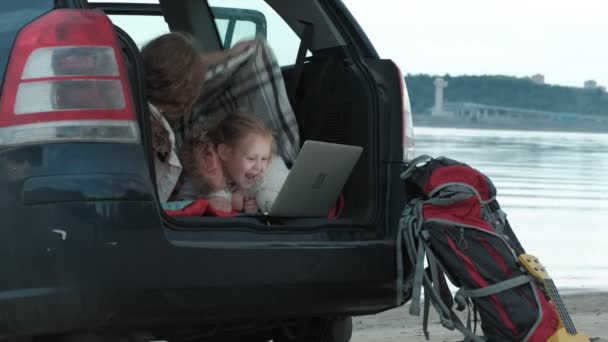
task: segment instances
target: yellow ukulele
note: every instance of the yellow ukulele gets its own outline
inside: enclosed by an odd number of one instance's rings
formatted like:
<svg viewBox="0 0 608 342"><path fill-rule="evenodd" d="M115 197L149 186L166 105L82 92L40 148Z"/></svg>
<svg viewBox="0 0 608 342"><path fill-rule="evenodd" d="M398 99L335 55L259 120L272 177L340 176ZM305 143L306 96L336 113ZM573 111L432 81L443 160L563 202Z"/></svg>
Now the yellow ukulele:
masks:
<svg viewBox="0 0 608 342"><path fill-rule="evenodd" d="M518 258L521 265L535 278L540 282L559 315L559 327L555 334L550 337L547 342L588 342L591 340L585 335L577 331L565 306L559 294L553 281L549 276L544 266L539 262L538 258L528 254L521 254Z"/></svg>

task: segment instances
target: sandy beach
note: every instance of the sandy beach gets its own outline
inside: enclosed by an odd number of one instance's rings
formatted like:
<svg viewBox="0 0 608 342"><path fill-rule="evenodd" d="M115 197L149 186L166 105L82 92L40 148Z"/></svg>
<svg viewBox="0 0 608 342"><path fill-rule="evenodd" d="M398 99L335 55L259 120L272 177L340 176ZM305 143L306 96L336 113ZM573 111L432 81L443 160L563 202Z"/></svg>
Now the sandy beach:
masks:
<svg viewBox="0 0 608 342"><path fill-rule="evenodd" d="M351 341L356 342L426 341L422 329L422 318L409 315L409 303L401 307L375 315L358 317L353 318L353 336ZM562 296L564 301L578 330L597 341L608 341L608 292L588 292ZM462 340L460 332L447 331L441 325L432 311L429 322L430 341L455 341Z"/></svg>

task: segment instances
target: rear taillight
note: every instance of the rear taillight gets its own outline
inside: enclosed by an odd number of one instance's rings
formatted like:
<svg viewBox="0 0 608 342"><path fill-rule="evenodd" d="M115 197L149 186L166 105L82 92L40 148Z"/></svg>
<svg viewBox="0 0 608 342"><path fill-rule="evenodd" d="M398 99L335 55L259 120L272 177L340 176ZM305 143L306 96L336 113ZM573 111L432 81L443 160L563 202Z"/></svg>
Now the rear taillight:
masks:
<svg viewBox="0 0 608 342"><path fill-rule="evenodd" d="M402 131L403 157L403 161L409 161L415 157L415 153L414 134L412 116L410 102L405 80L401 71L397 66L401 89L402 113L402 120L403 126Z"/></svg>
<svg viewBox="0 0 608 342"><path fill-rule="evenodd" d="M10 59L0 101L0 146L48 142L84 141L137 143L140 138L126 71L120 50L110 20L102 13L89 10L59 9L48 13L23 28L16 39Z"/></svg>

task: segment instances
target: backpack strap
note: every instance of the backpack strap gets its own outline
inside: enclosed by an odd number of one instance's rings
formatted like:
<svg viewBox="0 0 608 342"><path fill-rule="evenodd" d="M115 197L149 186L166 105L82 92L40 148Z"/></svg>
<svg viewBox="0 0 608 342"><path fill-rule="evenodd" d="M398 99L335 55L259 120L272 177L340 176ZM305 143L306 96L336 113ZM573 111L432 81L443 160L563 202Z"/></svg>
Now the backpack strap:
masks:
<svg viewBox="0 0 608 342"><path fill-rule="evenodd" d="M414 215L411 214L412 208L407 206L406 207L399 222L399 226L397 236L396 255L397 277L396 281L397 297L397 305L399 306L405 303L404 296L405 292L404 283L404 249L406 241L409 239L409 232L411 232L410 226L414 225ZM410 261L416 260L412 250L409 249L409 243L406 249Z"/></svg>
<svg viewBox="0 0 608 342"><path fill-rule="evenodd" d="M409 178L416 168L424 166L427 163L433 159L433 158L427 155L421 155L413 159L408 163L406 168L399 177L403 179Z"/></svg>
<svg viewBox="0 0 608 342"><path fill-rule="evenodd" d="M412 298L412 302L409 309L409 313L412 315L420 315L420 304L421 292L424 276L425 278L424 270L425 248L423 243L419 243L417 249L416 256L413 260L417 261L416 262L414 277Z"/></svg>
<svg viewBox="0 0 608 342"><path fill-rule="evenodd" d="M428 318L431 303L439 315L442 325L449 330L457 329L464 335L466 342L486 342L483 338L476 335L462 323L456 314L444 301L441 297L439 274L444 272L444 267L436 258L428 245L429 236L428 232L422 230L423 219L422 214L422 206L425 201L419 200L410 204L404 212L400 224L400 231L398 243L405 242L410 259L415 265L412 296L409 310L410 314L420 316L420 302L423 285L425 289L423 328L425 339L429 340L428 325ZM425 272L424 265L425 257L428 261L431 277ZM402 277L402 269L398 267L398 275ZM398 259L398 265L402 261Z"/></svg>
<svg viewBox="0 0 608 342"><path fill-rule="evenodd" d="M489 296L497 293L505 291L512 288L520 286L527 283L529 283L533 280L527 275L522 275L488 286L473 290L464 289L460 289L456 292L456 296L459 297L472 298Z"/></svg>
<svg viewBox="0 0 608 342"><path fill-rule="evenodd" d="M451 182L449 183L445 183L438 186L434 188L429 192L428 197L432 198L436 196L439 192L448 190L452 190L454 193L458 193L463 194L470 193L476 197L483 206L491 202L496 200L496 197L494 196L486 200L484 200L480 193L472 186L468 184L460 182Z"/></svg>
<svg viewBox="0 0 608 342"><path fill-rule="evenodd" d="M423 285L425 289L425 310L424 315L428 315L428 310L426 310L429 306L426 301L430 300L440 317L441 322L444 327L449 330L454 330L454 324L451 318L451 310L441 298L439 287L430 278L426 273L424 269L424 263L425 257L427 257L430 269L432 274L436 273L439 264L432 251L428 247L426 243L429 237L427 232L422 231L420 238L414 240L413 231L409 229L406 241L418 242L418 246L410 245L410 250L417 249L416 256L410 258L416 262L414 277L412 297L409 311L411 315L420 316L420 306L421 292ZM418 220L416 225L421 228L421 220ZM421 209L421 204L417 206ZM423 318L428 321L429 318Z"/></svg>
<svg viewBox="0 0 608 342"><path fill-rule="evenodd" d="M425 296L424 299L423 323L423 333L425 337L426 340L430 340L430 335L428 331L428 326L430 307L430 296Z"/></svg>
<svg viewBox="0 0 608 342"><path fill-rule="evenodd" d="M455 328L461 332L465 337L464 341L462 342L486 342L486 341L485 337L479 336L472 332L470 328L465 327L456 314L452 311L452 319L455 323Z"/></svg>
<svg viewBox="0 0 608 342"><path fill-rule="evenodd" d="M464 325L452 308L448 308L442 299L440 294L433 283L438 283L438 279L432 282L424 271L423 280L425 291L425 310L423 318L423 330L426 340L430 339L428 331L428 319L430 304L432 303L440 318L442 324L446 329L451 330L455 329L461 332L465 337L464 342L485 342L484 338L476 335L470 328L470 310L469 313L469 317L467 320L467 326ZM434 258L433 253L429 250L427 250L427 255L431 255L429 263L436 265L433 267L443 267ZM432 271L433 266L430 266Z"/></svg>

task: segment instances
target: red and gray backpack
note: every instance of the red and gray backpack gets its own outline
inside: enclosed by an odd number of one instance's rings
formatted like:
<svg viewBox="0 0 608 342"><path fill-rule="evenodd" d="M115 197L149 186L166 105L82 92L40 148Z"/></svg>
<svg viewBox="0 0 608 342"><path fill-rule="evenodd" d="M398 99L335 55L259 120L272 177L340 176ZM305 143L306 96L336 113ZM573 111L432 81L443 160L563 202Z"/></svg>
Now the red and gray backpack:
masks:
<svg viewBox="0 0 608 342"><path fill-rule="evenodd" d="M412 161L402 176L405 182L408 199L400 224L401 236L415 270L413 281L413 294L409 313L416 315L420 314L421 289L424 288L424 331L427 338L428 311L431 303L435 307L444 326L449 329L459 329L465 336L465 341L522 341L537 342L546 341L558 329L558 317L555 310L535 281L518 262L518 256L525 252L512 230L496 199L496 189L488 177L470 166L444 157L436 158L421 156ZM484 337L478 336L471 329L471 309L474 313L476 327L478 312ZM469 318L465 327L454 310L454 305L459 311L469 308ZM447 285L445 276L459 289L453 297Z"/></svg>

